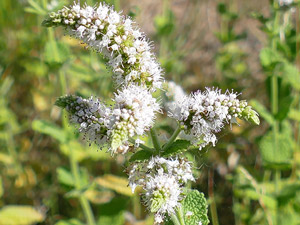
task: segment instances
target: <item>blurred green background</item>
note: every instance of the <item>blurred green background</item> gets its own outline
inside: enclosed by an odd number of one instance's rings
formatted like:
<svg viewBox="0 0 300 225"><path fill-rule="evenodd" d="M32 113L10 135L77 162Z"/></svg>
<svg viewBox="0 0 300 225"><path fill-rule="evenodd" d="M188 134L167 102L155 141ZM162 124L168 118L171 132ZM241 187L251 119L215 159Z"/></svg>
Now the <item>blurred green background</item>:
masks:
<svg viewBox="0 0 300 225"><path fill-rule="evenodd" d="M210 86L242 92L241 99L248 99L261 116L261 125L256 127L243 122L221 133L217 145L201 151L194 151L188 155L197 165L195 172L198 181L192 186L205 193L209 203L209 214L212 225L252 224L295 225L300 224L300 144L299 128L300 116L299 103L300 77L298 69L299 31L298 5L291 9L278 9L278 5L272 1L262 0L241 1L236 0L112 0L106 2L134 18L141 28L153 42L154 49L165 72L166 79L175 81L185 89L187 93ZM68 225L93 224L92 217L98 225L153 224L153 219L141 204L139 193L132 194L127 185L126 156L112 157L105 151L85 144L74 127L68 125L68 117L54 103L59 96L71 93L78 93L84 96L98 96L106 101L111 99L114 89L111 79L111 74L100 55L88 49L77 40L66 36L61 28L53 30L40 26L49 13L69 4L73 1L43 0L0 0L0 196L0 225L50 224ZM161 126L160 135L168 135L168 130ZM94 215L87 215L87 208L92 209ZM87 0L87 4L96 4L97 0ZM77 170L80 177L73 177ZM166 123L162 116L160 123Z"/></svg>

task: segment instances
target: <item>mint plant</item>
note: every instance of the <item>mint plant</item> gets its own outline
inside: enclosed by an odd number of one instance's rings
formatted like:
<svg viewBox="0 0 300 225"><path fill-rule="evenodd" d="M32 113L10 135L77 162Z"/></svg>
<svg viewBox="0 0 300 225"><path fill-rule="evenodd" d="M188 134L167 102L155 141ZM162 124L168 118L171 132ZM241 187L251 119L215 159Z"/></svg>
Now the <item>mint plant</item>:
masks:
<svg viewBox="0 0 300 225"><path fill-rule="evenodd" d="M226 125L238 123L238 118L259 125L258 115L246 101L237 99L240 94L233 91L227 91L223 92L217 88L210 88L187 95L173 82L166 83L163 78L163 71L153 52L151 43L130 18L122 15L106 4L101 3L93 7L86 5L82 7L75 2L73 5L51 13L43 23L47 27L63 26L69 35L79 39L95 51L100 53L108 60L107 64L113 72L112 78L115 84L115 91L112 105L107 104L97 97L84 98L80 96L70 95L59 97L55 103L69 113L71 123L76 124L86 140L91 144L106 146L111 155L125 154L129 157L129 165L127 169L129 176L129 185L134 193L137 186L143 189L142 199L149 212L154 213L156 224L166 223L194 225L205 225L209 223L207 212L207 204L203 194L188 188L186 183L196 181L193 172L194 166L184 154L191 146L195 146L200 150L211 144L215 146L217 139L216 133L220 132ZM169 139L163 145L161 139L157 135L154 127L157 115L164 112L161 101L154 97L160 90L167 91L162 97L167 113L163 115L172 118L178 125ZM146 146L143 140L144 136L150 136L153 146ZM94 219L90 219L88 223L93 224ZM91 213L90 207L86 213ZM90 214L87 218L94 218Z"/></svg>

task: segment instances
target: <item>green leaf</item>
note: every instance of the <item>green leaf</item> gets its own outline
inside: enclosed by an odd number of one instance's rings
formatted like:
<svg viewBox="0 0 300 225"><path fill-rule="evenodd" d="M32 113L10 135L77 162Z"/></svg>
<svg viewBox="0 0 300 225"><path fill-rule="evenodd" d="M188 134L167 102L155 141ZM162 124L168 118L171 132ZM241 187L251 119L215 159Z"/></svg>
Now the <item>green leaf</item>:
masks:
<svg viewBox="0 0 300 225"><path fill-rule="evenodd" d="M34 120L32 123L32 129L41 133L46 134L54 138L59 141L59 142L64 143L67 141L67 133L62 129L56 125L50 122L43 120Z"/></svg>
<svg viewBox="0 0 300 225"><path fill-rule="evenodd" d="M46 43L44 55L45 59L46 62L50 64L61 64L70 59L70 55L71 57L70 50L67 44L60 42L52 41L50 41Z"/></svg>
<svg viewBox="0 0 300 225"><path fill-rule="evenodd" d="M203 224L201 225L206 225L210 222L209 221L207 214L208 210L207 209L207 203L203 193L200 193L200 192L196 190L191 190L187 195L183 202L183 208L184 218L186 225L199 225L199 221Z"/></svg>
<svg viewBox="0 0 300 225"><path fill-rule="evenodd" d="M36 1L32 0L28 0L28 4L29 3L31 7L27 7L26 6L25 11L38 14L38 15L42 15L43 16L47 15L47 11L42 8Z"/></svg>
<svg viewBox="0 0 300 225"><path fill-rule="evenodd" d="M128 201L128 199L122 198L118 197L120 198L114 198L111 202L104 204L100 205L99 210L101 213L97 222L98 225L120 225L124 224L125 220L124 214Z"/></svg>
<svg viewBox="0 0 300 225"><path fill-rule="evenodd" d="M300 89L300 78L299 80L300 75L299 71L296 66L290 63L286 62L285 62L282 67L282 78L288 82L292 87L299 91Z"/></svg>
<svg viewBox="0 0 300 225"><path fill-rule="evenodd" d="M276 209L277 207L277 203L276 199L275 199L270 196L264 195L258 192L253 188L247 187L249 188L240 189L236 189L235 191L235 195L240 196L240 197L249 199L259 201L257 200L261 200L267 208L272 209Z"/></svg>
<svg viewBox="0 0 300 225"><path fill-rule="evenodd" d="M66 185L71 186L75 186L74 179L74 178L71 173L71 172L64 168L60 167L56 169L58 179L60 183Z"/></svg>
<svg viewBox="0 0 300 225"><path fill-rule="evenodd" d="M153 155L154 152L146 151L148 150L140 150L133 154L129 160L129 162L140 161L142 161L150 159Z"/></svg>
<svg viewBox="0 0 300 225"><path fill-rule="evenodd" d="M251 100L250 103L250 104L259 114L262 118L263 118L271 125L275 123L275 120L271 113L269 112L268 111L265 107L265 106L260 103L259 102L255 100Z"/></svg>
<svg viewBox="0 0 300 225"><path fill-rule="evenodd" d="M0 211L0 225L28 225L33 224L44 221L44 215L39 212L36 210L31 206L24 206L11 205L3 207Z"/></svg>
<svg viewBox="0 0 300 225"><path fill-rule="evenodd" d="M57 225L85 225L77 219L73 218L72 219L66 220L61 220L54 224Z"/></svg>
<svg viewBox="0 0 300 225"><path fill-rule="evenodd" d="M263 137L259 143L260 150L261 154L264 164L270 166L274 166L282 164L289 164L292 156L293 150L293 142L291 138L291 129L288 124L283 124L282 130L279 134L278 132L276 137L275 137L273 132L271 131L267 132Z"/></svg>
<svg viewBox="0 0 300 225"><path fill-rule="evenodd" d="M120 177L112 175L105 175L101 177L97 177L95 180L96 183L101 186L115 191L120 194L121 194L132 197L133 195L131 188L128 185L128 179L123 177Z"/></svg>
<svg viewBox="0 0 300 225"><path fill-rule="evenodd" d="M278 52L273 49L269 48L265 48L261 50L260 55L260 60L263 67L269 67L275 65L277 63L282 61L282 57Z"/></svg>
<svg viewBox="0 0 300 225"><path fill-rule="evenodd" d="M289 118L294 120L300 122L300 111L295 109L290 109L289 114L288 112L288 116Z"/></svg>
<svg viewBox="0 0 300 225"><path fill-rule="evenodd" d="M188 147L191 145L190 142L191 141L183 140L176 140L173 144L162 153L163 156L170 156L175 155L181 153L185 151L187 151Z"/></svg>
<svg viewBox="0 0 300 225"><path fill-rule="evenodd" d="M297 193L300 193L300 182L296 182L292 183L288 183L284 185L283 186L280 191L276 196L280 205L280 206L285 205L290 202L290 200L294 199L296 197Z"/></svg>

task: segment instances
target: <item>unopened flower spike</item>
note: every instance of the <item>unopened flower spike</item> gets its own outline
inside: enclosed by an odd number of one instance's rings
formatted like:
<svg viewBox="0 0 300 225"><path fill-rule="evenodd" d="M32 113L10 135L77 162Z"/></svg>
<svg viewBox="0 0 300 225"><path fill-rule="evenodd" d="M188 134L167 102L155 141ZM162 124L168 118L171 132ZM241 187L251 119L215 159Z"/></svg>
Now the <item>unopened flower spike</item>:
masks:
<svg viewBox="0 0 300 225"><path fill-rule="evenodd" d="M69 35L76 37L84 42L93 49L102 53L105 57L109 59L108 64L113 70L114 74L113 77L117 86L124 85L128 85L132 83L147 87L150 91L154 91L161 86L163 80L162 75L162 70L155 56L151 51L151 47L144 34L136 27L131 19L122 15L111 7L103 3L99 3L99 5L94 7L86 5L82 7L78 4L74 3L71 7L65 7L57 12L53 12L49 14L49 18L42 23L47 27L56 26L61 26L65 27Z"/></svg>
<svg viewBox="0 0 300 225"><path fill-rule="evenodd" d="M99 145L105 145L108 139L108 125L110 121L109 117L111 112L110 109L100 102L99 100L92 97L89 99L85 99L81 97L72 95L68 95L59 98L55 104L60 107L66 109L70 116L70 122L79 125L79 131L83 133L88 142L92 143L94 142Z"/></svg>
<svg viewBox="0 0 300 225"><path fill-rule="evenodd" d="M217 140L215 133L220 132L224 125L228 123L231 124L236 122L236 118L240 118L258 125L259 123L259 118L257 113L249 106L245 100L241 101L237 99L238 94L233 92L228 91L223 95L219 89L211 89L207 88L203 93L199 91L183 98L182 100L174 103L173 110L169 112L169 116L174 118L180 122L184 129L184 131L187 135L185 137L191 140L192 143L199 146L199 149L201 149L211 142L214 146Z"/></svg>

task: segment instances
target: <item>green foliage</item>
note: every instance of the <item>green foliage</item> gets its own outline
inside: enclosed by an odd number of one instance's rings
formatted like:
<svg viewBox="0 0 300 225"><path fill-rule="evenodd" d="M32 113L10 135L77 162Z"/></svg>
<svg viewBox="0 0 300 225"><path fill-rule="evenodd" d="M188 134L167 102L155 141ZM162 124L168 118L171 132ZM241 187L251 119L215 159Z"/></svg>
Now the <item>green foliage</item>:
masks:
<svg viewBox="0 0 300 225"><path fill-rule="evenodd" d="M167 148L162 154L164 156L172 156L176 155L180 153L182 153L188 150L188 148L191 144L190 141L184 140L176 140L176 141L172 143L172 145Z"/></svg>
<svg viewBox="0 0 300 225"><path fill-rule="evenodd" d="M82 225L84 224L79 221L80 220L74 219L71 219L67 220L61 220L58 222L54 224L56 225Z"/></svg>
<svg viewBox="0 0 300 225"><path fill-rule="evenodd" d="M201 224L198 222L200 222L204 225L205 225L209 224L208 214L207 216L208 211L207 207L208 207L204 194L196 190L191 190L187 195L182 204L183 210L184 220L187 225L196 225Z"/></svg>
<svg viewBox="0 0 300 225"><path fill-rule="evenodd" d="M265 9L268 3L256 0L243 2L236 7L237 0L228 5L217 1L218 7L215 11L199 1L191 1L183 7L173 1L162 1L162 13L151 10L158 6L139 1L136 7L127 1L106 1L136 17L143 30L152 35L151 40L155 39L155 49L167 77L173 79L187 88L187 92L208 86L214 86L242 91L245 98L254 100L249 103L262 117L260 128L249 125L233 126L231 130L220 134L217 145L200 151L196 150L187 153L188 143L179 139L164 152L162 156L170 156L182 153L194 160L198 172L196 188L206 193L207 173L208 168L219 172L214 178L215 203L218 209L220 224L280 224L297 225L300 218L299 161L299 147L300 97L298 47L299 33L296 29L295 16L288 9L281 10L275 0L269 14L258 12L252 14L261 24L261 32L256 30L257 24L247 17L250 9L261 10L258 6ZM78 46L79 42L69 37L61 38L63 30L46 29L40 25L50 11L59 9L73 1L56 1L58 5L52 5L50 0L0 1L0 192L1 202L0 215L0 224L34 224L77 225L90 224L85 215L84 207L91 206L97 224L126 224L137 220L142 224L153 224L152 219L145 220L145 209L141 208L138 195L132 194L124 179L124 155L112 160L105 147L101 150L96 146L84 145L74 127L66 125L69 119L53 104L59 95L72 94L85 96L96 95L111 105L112 89L111 72L107 72L105 62L98 53L85 50ZM185 217L186 224L197 224L199 209L204 215L207 211L202 194L192 191L183 203L193 200L188 204L195 214ZM131 162L147 160L157 153L139 148L130 158ZM170 126L157 126L161 143L165 142L164 136L170 135L173 130ZM272 95L272 77L277 77L277 98ZM157 118L160 124L168 124L163 116ZM272 106L278 99L278 110L273 111ZM94 5L100 1L88 0L88 4ZM45 216L36 209L48 210ZM214 39L211 30L215 30L219 28ZM76 163L73 170L70 162ZM244 30L249 34L247 40ZM197 198L202 204L196 204Z"/></svg>
<svg viewBox="0 0 300 225"><path fill-rule="evenodd" d="M114 199L110 202L105 204L100 205L99 209L101 212L101 216L100 216L98 221L97 222L98 225L108 225L113 224L120 225L124 224L124 214L127 203L128 203L126 199L122 198L117 198L119 199Z"/></svg>
<svg viewBox="0 0 300 225"><path fill-rule="evenodd" d="M63 143L67 142L68 138L68 134L66 132L56 125L48 121L40 120L34 120L32 123L32 129L38 132L49 135L50 136L62 143Z"/></svg>
<svg viewBox="0 0 300 225"><path fill-rule="evenodd" d="M0 209L0 224L3 225L13 224L18 225L29 225L44 221L44 215L37 211L37 210L30 206L13 205L9 205L4 207Z"/></svg>
<svg viewBox="0 0 300 225"><path fill-rule="evenodd" d="M294 144L292 139L291 136L292 133L290 125L286 122L282 127L282 131L278 133L274 137L274 133L270 131L266 134L264 135L259 144L262 158L265 164L271 166L276 166L282 164L289 165L292 156Z"/></svg>
<svg viewBox="0 0 300 225"><path fill-rule="evenodd" d="M154 151L152 152L153 151L143 150L139 150L130 157L129 162L140 161L148 160L149 159L154 155Z"/></svg>

